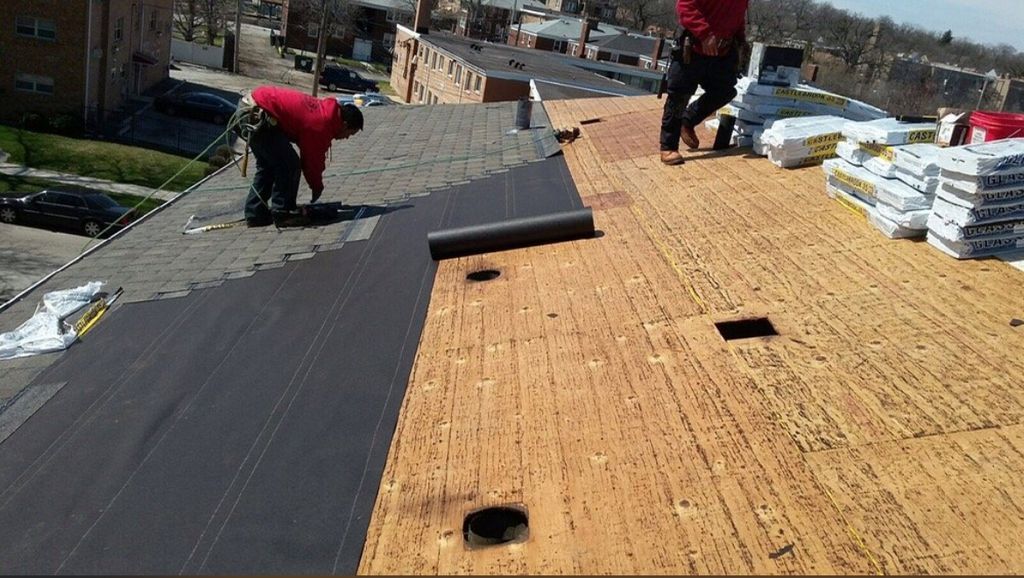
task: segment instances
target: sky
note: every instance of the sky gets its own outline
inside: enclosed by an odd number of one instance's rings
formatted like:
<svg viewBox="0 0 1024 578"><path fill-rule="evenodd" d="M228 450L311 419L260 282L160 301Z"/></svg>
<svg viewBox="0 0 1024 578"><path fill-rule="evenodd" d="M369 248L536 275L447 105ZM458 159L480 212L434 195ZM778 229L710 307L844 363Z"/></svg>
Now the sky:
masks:
<svg viewBox="0 0 1024 578"><path fill-rule="evenodd" d="M918 25L923 28L940 32L951 29L955 37L966 38L984 44L1009 44L1024 52L1024 0L818 0L834 6L871 17L887 15L895 21Z"/></svg>

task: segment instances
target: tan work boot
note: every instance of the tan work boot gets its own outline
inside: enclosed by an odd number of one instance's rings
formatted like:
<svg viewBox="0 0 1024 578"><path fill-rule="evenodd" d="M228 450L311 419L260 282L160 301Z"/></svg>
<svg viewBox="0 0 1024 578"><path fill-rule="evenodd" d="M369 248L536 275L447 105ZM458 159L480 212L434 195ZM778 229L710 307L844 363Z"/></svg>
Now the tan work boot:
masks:
<svg viewBox="0 0 1024 578"><path fill-rule="evenodd" d="M667 165L671 166L680 165L686 161L684 159L678 151L661 151L661 162Z"/></svg>
<svg viewBox="0 0 1024 578"><path fill-rule="evenodd" d="M690 149L695 150L699 148L700 142L693 128L684 124L681 128L680 137L683 143L687 145Z"/></svg>

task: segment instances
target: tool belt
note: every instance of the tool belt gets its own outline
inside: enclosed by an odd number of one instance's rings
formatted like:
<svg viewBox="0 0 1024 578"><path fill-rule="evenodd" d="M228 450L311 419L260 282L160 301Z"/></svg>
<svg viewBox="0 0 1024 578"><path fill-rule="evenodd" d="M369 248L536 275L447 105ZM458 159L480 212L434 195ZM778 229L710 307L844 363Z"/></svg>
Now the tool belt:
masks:
<svg viewBox="0 0 1024 578"><path fill-rule="evenodd" d="M700 46L701 42L694 34L687 29L683 28L679 28L676 32L670 54L672 59L687 64L691 62L693 54L697 53L694 49L695 46ZM722 41L720 47L720 56L728 55L732 50L736 49L739 43L736 37Z"/></svg>
<svg viewBox="0 0 1024 578"><path fill-rule="evenodd" d="M277 120L256 104L252 98L251 93L247 93L241 99L233 119L236 133L243 139L248 140L251 135L268 126L277 126Z"/></svg>

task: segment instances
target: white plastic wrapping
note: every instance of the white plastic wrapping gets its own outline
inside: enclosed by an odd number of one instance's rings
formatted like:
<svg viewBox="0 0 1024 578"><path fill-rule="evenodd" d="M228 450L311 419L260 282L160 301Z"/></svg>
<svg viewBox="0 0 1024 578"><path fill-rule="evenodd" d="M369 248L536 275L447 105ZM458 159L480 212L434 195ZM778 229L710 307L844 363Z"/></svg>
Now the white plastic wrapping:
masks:
<svg viewBox="0 0 1024 578"><path fill-rule="evenodd" d="M938 177L940 171L939 162L939 155L943 149L937 145L928 143L902 145L894 150L893 164L901 171L921 177Z"/></svg>
<svg viewBox="0 0 1024 578"><path fill-rule="evenodd" d="M97 280L76 288L50 292L45 294L32 317L13 331L0 335L0 359L10 359L63 350L70 346L78 336L65 319L88 304L99 291L103 284Z"/></svg>
<svg viewBox="0 0 1024 578"><path fill-rule="evenodd" d="M876 212L881 216L899 226L908 229L923 231L928 228L928 220L931 214L931 210L927 209L904 211L900 211L889 205L882 203L878 203L875 207Z"/></svg>
<svg viewBox="0 0 1024 578"><path fill-rule="evenodd" d="M935 233L929 231L927 238L928 243L945 253L959 259L990 256L1014 252L1024 249L1024 237L1011 236L1007 237L983 239L970 241L953 241L944 239Z"/></svg>
<svg viewBox="0 0 1024 578"><path fill-rule="evenodd" d="M861 164L866 169L879 176L888 179L893 179L897 177L897 172L895 167L891 162L880 156L868 156L870 157Z"/></svg>
<svg viewBox="0 0 1024 578"><path fill-rule="evenodd" d="M890 145L898 145L914 143L930 143L935 141L936 125L932 123L909 123L901 122L893 118L882 118L863 122L851 122L847 124L843 131L844 136L860 143L866 143Z"/></svg>
<svg viewBox="0 0 1024 578"><path fill-rule="evenodd" d="M1024 171L1024 138L1014 138L966 146L942 149L938 158L938 164L945 171L972 176L996 175L1002 173L1015 173ZM1001 183L1004 186L1011 183Z"/></svg>
<svg viewBox="0 0 1024 578"><path fill-rule="evenodd" d="M983 206L974 206L960 198L949 195L944 191L940 190L934 201L933 212L962 227L971 225L984 224L1024 219L1024 201L1012 201L1005 203L994 203Z"/></svg>
<svg viewBox="0 0 1024 578"><path fill-rule="evenodd" d="M1020 237L1024 238L1024 219L966 226L962 226L954 219L945 217L938 213L932 213L927 223L929 230L948 241L964 241L991 238Z"/></svg>
<svg viewBox="0 0 1024 578"><path fill-rule="evenodd" d="M916 174L909 172L898 166L896 168L896 178L918 191L924 194L929 195L935 194L939 187L940 181L939 177L933 176L920 177Z"/></svg>
<svg viewBox="0 0 1024 578"><path fill-rule="evenodd" d="M845 140L838 143L836 149L837 156L854 166L862 166L864 162L873 156L859 147L856 142Z"/></svg>

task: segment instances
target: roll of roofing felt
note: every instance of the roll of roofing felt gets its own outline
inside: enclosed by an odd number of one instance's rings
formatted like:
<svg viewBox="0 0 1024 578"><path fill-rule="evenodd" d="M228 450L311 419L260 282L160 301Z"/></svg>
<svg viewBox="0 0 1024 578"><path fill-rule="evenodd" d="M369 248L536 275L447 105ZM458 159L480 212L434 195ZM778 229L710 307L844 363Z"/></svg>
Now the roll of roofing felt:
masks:
<svg viewBox="0 0 1024 578"><path fill-rule="evenodd" d="M435 231L428 233L427 239L432 258L437 260L571 240L593 237L595 233L592 210L588 208L578 210L555 213L534 217L516 219L458 228Z"/></svg>

